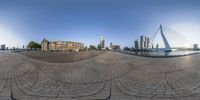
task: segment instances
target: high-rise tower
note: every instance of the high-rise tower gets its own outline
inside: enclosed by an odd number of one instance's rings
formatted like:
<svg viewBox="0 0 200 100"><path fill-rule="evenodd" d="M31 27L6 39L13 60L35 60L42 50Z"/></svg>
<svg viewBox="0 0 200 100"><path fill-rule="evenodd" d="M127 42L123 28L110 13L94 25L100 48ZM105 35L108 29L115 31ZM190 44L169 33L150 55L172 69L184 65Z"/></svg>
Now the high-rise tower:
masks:
<svg viewBox="0 0 200 100"><path fill-rule="evenodd" d="M105 41L103 36L100 36L100 44L101 48L105 48Z"/></svg>

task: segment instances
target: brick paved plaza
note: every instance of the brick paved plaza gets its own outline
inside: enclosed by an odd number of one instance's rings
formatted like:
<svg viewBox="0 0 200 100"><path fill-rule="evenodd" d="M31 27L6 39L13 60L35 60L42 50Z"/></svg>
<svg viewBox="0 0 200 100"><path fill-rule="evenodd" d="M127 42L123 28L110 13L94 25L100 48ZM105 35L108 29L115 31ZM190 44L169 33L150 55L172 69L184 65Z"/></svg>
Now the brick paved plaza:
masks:
<svg viewBox="0 0 200 100"><path fill-rule="evenodd" d="M199 100L200 96L200 54L179 57L167 58L156 58L142 57L120 53L116 52L108 51L97 56L83 60L78 61L74 62L62 63L53 63L41 61L24 56L20 54L14 53L0 53L0 100L72 100L133 100L169 100L173 99L178 100Z"/></svg>

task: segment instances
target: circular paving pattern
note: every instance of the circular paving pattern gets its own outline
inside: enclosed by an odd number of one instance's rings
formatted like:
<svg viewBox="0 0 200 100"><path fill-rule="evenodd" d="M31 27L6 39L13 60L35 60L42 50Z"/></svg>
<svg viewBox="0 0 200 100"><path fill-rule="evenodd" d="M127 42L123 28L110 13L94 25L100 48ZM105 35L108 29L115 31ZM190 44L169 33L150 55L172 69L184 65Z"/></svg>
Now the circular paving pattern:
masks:
<svg viewBox="0 0 200 100"><path fill-rule="evenodd" d="M200 92L200 56L199 54L188 56L177 57L171 58L149 58L136 56L115 52L108 52L92 58L75 62L65 63L52 63L44 62L33 59L23 56L19 54L11 53L0 53L0 99L7 100L32 100L36 99L41 100L56 100L56 99L60 100L73 99L77 100L81 99L88 100L110 100L108 99L115 100L163 100L174 99L183 100L194 99L198 100Z"/></svg>

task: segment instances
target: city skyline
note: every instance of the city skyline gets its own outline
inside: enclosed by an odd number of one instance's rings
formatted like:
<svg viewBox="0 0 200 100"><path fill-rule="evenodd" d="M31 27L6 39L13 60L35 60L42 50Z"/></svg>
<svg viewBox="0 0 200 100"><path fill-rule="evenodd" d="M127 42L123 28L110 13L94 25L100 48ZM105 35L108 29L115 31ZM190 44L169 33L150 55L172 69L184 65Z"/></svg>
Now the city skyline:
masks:
<svg viewBox="0 0 200 100"><path fill-rule="evenodd" d="M148 0L128 0L120 1L112 0L108 1L104 0L83 0L85 1L77 0L62 0L58 1L50 0L18 0L14 1L8 0L0 0L0 44L5 44L11 47L21 47L28 44L32 40L40 43L43 38L46 38L50 40L57 40L76 41L84 43L88 46L91 44L94 45L99 45L99 38L102 34L104 36L106 41L104 46L109 47L110 42L123 46L127 46L131 47L134 46L134 40L138 38L141 35L145 35L150 37L156 31L157 27L161 24L165 25L181 33L185 37L192 43L200 43L198 40L199 35L198 35L200 27L200 16L199 12L200 8L199 6L200 1L196 0L167 0L169 1L161 0L154 1Z"/></svg>

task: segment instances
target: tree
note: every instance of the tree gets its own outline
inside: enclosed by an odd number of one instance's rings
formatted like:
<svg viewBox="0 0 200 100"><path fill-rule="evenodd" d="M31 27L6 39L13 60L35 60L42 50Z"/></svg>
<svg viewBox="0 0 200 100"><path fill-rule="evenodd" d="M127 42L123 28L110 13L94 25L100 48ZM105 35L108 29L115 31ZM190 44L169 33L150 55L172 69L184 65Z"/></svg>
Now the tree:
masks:
<svg viewBox="0 0 200 100"><path fill-rule="evenodd" d="M32 51L32 49L36 49L41 48L41 44L36 43L38 42L30 41L28 45L28 49L29 47Z"/></svg>
<svg viewBox="0 0 200 100"><path fill-rule="evenodd" d="M41 44L35 43L35 48L41 48Z"/></svg>
<svg viewBox="0 0 200 100"><path fill-rule="evenodd" d="M102 45L98 44L97 49L100 50L101 50L101 46Z"/></svg>
<svg viewBox="0 0 200 100"><path fill-rule="evenodd" d="M36 42L32 41L30 43L29 41L28 48L30 48L32 50L34 47L35 49L35 43Z"/></svg>
<svg viewBox="0 0 200 100"><path fill-rule="evenodd" d="M96 47L94 45L90 45L90 49L92 50L96 50Z"/></svg>
<svg viewBox="0 0 200 100"><path fill-rule="evenodd" d="M86 51L88 49L86 45L83 50Z"/></svg>
<svg viewBox="0 0 200 100"><path fill-rule="evenodd" d="M125 52L126 51L130 51L131 49L130 48L126 46L127 47L124 47Z"/></svg>
<svg viewBox="0 0 200 100"><path fill-rule="evenodd" d="M133 47L130 49L133 51L135 51L135 48Z"/></svg>

